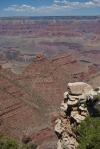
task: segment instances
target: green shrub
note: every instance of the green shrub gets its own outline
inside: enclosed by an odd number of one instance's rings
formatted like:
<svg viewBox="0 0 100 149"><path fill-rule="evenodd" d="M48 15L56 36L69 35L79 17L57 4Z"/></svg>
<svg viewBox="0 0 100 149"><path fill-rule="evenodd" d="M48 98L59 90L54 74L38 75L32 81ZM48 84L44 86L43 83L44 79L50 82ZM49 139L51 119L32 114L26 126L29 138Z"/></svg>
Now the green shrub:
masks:
<svg viewBox="0 0 100 149"><path fill-rule="evenodd" d="M79 145L77 149L100 149L100 118L98 117L88 117L85 121L84 120L78 128L77 132L79 136L78 141L79 141Z"/></svg>
<svg viewBox="0 0 100 149"><path fill-rule="evenodd" d="M1 137L0 140L0 149L18 149L19 147L16 141L8 138Z"/></svg>
<svg viewBox="0 0 100 149"><path fill-rule="evenodd" d="M29 143L31 144L23 145L22 149L36 149L37 147L37 145L35 144Z"/></svg>
<svg viewBox="0 0 100 149"><path fill-rule="evenodd" d="M12 139L5 137L1 135L0 138L0 149L36 149L37 147L37 145L32 143L21 145L23 144L20 144L16 141Z"/></svg>

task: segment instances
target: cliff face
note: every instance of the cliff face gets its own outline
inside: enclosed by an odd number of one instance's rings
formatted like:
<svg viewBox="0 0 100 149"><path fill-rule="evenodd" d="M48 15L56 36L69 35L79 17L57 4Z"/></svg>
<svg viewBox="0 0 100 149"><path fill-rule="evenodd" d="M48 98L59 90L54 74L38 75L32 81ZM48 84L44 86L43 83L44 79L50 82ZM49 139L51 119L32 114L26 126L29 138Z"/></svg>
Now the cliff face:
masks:
<svg viewBox="0 0 100 149"><path fill-rule="evenodd" d="M89 74L87 64L80 63L79 59L74 56L64 53L64 54L56 56L50 59L48 59L41 55L37 55L37 57L26 69L21 75L16 75L12 73L9 70L0 68L0 93L1 123L0 132L3 133L7 134L9 136L17 138L18 140L22 140L23 136L29 136L33 142L35 142L39 145L40 149L46 149L55 145L57 141L53 130L52 123L54 126L54 120L57 116L57 112L62 99L63 92L67 89L66 85L69 81L73 81L73 82L90 79L90 81L94 75L95 79L96 75L100 76L95 70L95 74ZM77 75L78 76L73 76L76 71ZM98 77L96 82L100 83ZM80 72L84 72L85 75L81 75L83 74ZM95 82L92 83L95 84Z"/></svg>
<svg viewBox="0 0 100 149"><path fill-rule="evenodd" d="M64 54L56 56L51 59L48 59L41 55L37 55L37 59L34 59L33 63L27 67L25 71L20 75L16 75L10 72L9 70L0 68L0 92L1 114L1 120L2 120L0 133L1 132L2 134L2 132L12 137L14 137L20 140L25 136L29 136L34 143L35 141L38 145L39 143L40 148L46 149L50 147L51 146L55 146L56 142L56 138L53 130L52 123L54 126L54 120L57 116L57 112L62 98L63 92L67 89L66 85L69 81L73 81L73 82L90 79L94 76L95 77L93 73L89 74L87 64L80 63L79 59L74 56L64 53ZM76 71L77 75L77 77L73 76ZM83 71L85 75L83 75L79 72ZM42 134L46 134L47 137L43 137L46 136ZM97 74L96 70L94 74Z"/></svg>
<svg viewBox="0 0 100 149"><path fill-rule="evenodd" d="M83 82L76 82L74 83L68 83L68 92L65 92L64 95L64 100L61 104L60 108L59 117L55 122L55 132L57 135L59 140L58 141L57 145L57 149L76 149L77 145L78 147L77 135L76 131L75 131L82 121L84 121L86 117L92 114L96 111L92 111L92 104L95 100L98 95L100 95L100 88L98 88L95 90L89 85Z"/></svg>
<svg viewBox="0 0 100 149"><path fill-rule="evenodd" d="M44 19L35 21L33 18L19 18L11 19L7 18L2 20L1 18L0 21L0 63L3 67L0 67L0 133L8 134L8 136L17 138L19 140L23 140L28 137L31 140L37 144L40 149L50 149L55 148L56 139L52 125L54 125L54 122L57 116L57 112L62 99L62 95L66 88L66 83L70 82L83 81L89 82L93 85L97 84L100 85L100 46L99 42L100 40L100 17L91 19L79 19L75 18L71 19L64 19L64 21L62 17L56 20L56 18L47 20ZM68 130L73 133L71 129L70 125L70 121L64 119L64 123L69 124ZM18 75L11 73L9 69L18 74ZM63 116L64 112L61 112L62 117ZM76 141L73 137L73 142ZM71 102L69 99L69 105ZM63 109L63 102L62 107Z"/></svg>
<svg viewBox="0 0 100 149"><path fill-rule="evenodd" d="M38 144L39 147L40 145L43 149L50 145L54 144L55 140L56 139L54 134L50 125L50 117L48 112L49 106L48 104L40 95L33 91L31 95L30 91L29 93L26 88L17 81L17 77L13 74L10 71L1 69L0 72L0 133L16 139L22 142L26 138L30 138L29 141L32 140L32 142ZM48 143L51 141L51 144L49 145L45 144Z"/></svg>

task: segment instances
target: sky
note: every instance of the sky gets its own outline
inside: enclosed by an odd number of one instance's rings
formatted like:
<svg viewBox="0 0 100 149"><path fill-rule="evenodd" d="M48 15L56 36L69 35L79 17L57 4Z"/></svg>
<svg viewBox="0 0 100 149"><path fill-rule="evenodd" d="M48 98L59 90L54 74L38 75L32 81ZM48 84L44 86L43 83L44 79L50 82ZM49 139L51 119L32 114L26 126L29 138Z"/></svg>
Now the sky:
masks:
<svg viewBox="0 0 100 149"><path fill-rule="evenodd" d="M100 15L100 0L0 0L0 17L9 16L91 16Z"/></svg>

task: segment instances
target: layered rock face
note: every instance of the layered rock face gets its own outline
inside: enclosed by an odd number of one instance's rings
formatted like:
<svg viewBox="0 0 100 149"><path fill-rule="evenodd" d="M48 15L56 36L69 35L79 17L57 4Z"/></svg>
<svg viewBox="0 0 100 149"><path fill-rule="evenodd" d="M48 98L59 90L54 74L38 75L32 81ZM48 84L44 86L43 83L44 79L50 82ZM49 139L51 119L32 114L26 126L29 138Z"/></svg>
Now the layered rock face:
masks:
<svg viewBox="0 0 100 149"><path fill-rule="evenodd" d="M83 82L77 82L73 83L68 83L68 91L64 93L64 99L62 103L61 104L60 108L59 117L55 122L55 132L57 135L59 140L58 141L57 145L57 149L74 149L78 146L77 135L75 132L76 129L79 124L90 114L87 106L89 102L93 101L99 94L100 96L100 88L94 90L91 86Z"/></svg>

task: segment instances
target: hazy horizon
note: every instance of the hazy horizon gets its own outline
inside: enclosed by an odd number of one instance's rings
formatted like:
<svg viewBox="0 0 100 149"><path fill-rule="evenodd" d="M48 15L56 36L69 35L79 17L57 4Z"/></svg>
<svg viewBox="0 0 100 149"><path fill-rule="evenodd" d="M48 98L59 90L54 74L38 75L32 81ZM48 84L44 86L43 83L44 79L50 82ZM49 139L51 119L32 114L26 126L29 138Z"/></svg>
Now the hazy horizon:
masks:
<svg viewBox="0 0 100 149"><path fill-rule="evenodd" d="M66 16L68 15L56 16L48 16L44 15L46 16L0 16L0 19L5 18L17 18L15 19L20 18L59 18L57 19L62 18L67 18L71 19L72 18L80 18L78 19L83 18L93 18L94 20L94 16L95 17L99 18L100 16L100 15L85 15L87 16L83 15L78 15L80 16L76 15L72 15Z"/></svg>

